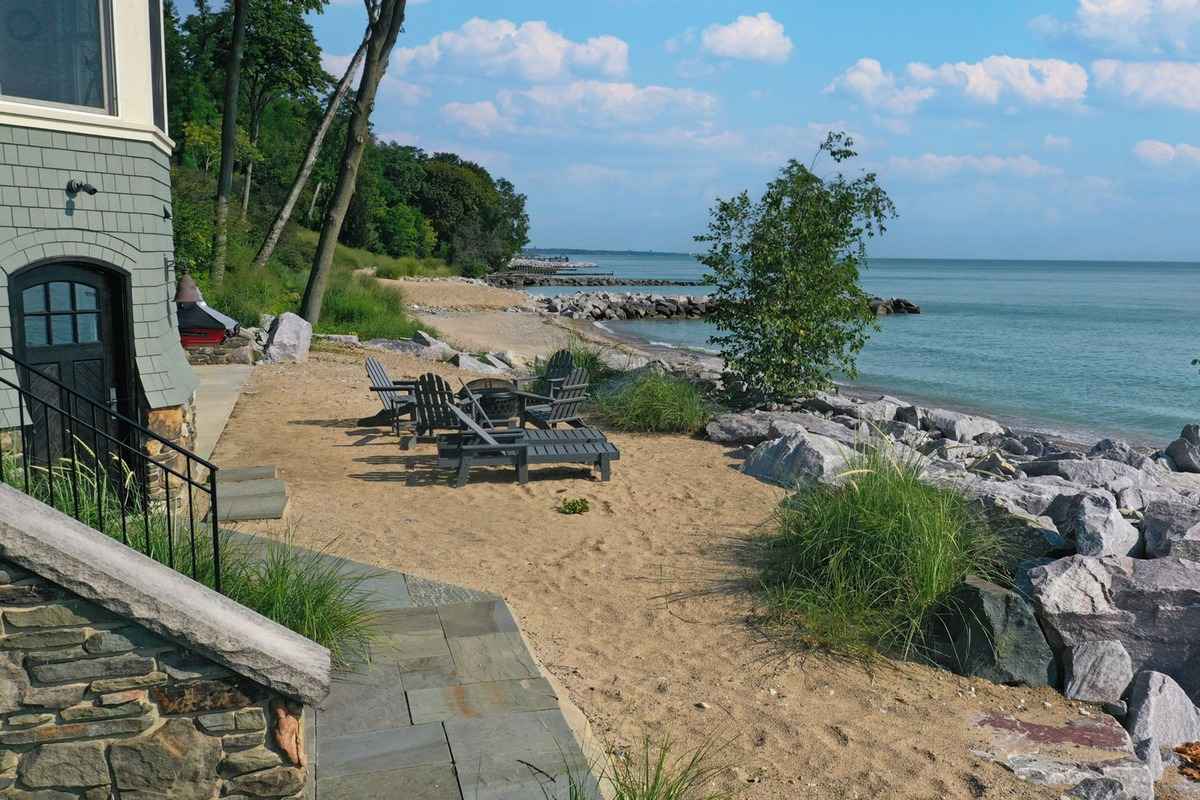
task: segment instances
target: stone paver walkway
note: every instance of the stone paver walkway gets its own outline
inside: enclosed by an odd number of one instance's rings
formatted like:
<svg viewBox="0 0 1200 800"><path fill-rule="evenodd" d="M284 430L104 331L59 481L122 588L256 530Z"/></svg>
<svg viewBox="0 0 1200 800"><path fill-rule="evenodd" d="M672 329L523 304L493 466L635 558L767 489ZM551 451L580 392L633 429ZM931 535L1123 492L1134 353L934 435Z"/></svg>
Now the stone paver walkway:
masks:
<svg viewBox="0 0 1200 800"><path fill-rule="evenodd" d="M193 450L204 459L210 458L253 368L249 365L211 365L191 367L199 380L196 392L196 438Z"/></svg>

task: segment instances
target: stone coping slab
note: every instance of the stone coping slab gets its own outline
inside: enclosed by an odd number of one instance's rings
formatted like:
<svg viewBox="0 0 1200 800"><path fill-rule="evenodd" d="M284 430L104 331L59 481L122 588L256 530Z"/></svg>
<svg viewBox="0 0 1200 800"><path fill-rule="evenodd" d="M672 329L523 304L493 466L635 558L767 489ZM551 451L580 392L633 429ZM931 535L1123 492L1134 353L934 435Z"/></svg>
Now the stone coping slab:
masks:
<svg viewBox="0 0 1200 800"><path fill-rule="evenodd" d="M312 705L329 693L331 662L328 650L105 535L8 486L0 485L0 556L122 617L127 618L260 684Z"/></svg>

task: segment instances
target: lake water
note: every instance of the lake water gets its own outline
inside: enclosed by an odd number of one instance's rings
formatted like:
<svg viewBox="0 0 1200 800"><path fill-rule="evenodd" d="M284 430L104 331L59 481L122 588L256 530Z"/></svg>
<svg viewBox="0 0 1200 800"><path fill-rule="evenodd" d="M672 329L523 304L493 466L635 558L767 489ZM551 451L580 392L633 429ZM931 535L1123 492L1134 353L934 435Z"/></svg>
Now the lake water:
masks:
<svg viewBox="0 0 1200 800"><path fill-rule="evenodd" d="M1200 264L1115 262L902 260L874 259L863 274L864 288L873 295L907 297L922 306L923 315L886 317L858 359L860 385L919 401L987 413L1007 422L1089 439L1116 434L1141 443L1164 445L1188 422L1200 422L1200 374L1190 361L1200 355ZM688 255L579 253L571 259L599 263L597 269L632 278L697 278L704 268ZM705 349L712 327L704 322L630 321L605 323L616 332L672 346ZM672 294L698 291L697 287L677 288L629 288ZM556 294L577 289L545 288L540 294Z"/></svg>

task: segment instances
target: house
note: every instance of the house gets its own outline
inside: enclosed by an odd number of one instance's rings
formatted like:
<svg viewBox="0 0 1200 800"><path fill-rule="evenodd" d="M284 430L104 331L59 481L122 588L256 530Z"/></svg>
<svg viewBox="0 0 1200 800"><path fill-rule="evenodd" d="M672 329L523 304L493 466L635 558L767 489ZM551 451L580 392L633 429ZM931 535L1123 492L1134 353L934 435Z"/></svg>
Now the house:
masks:
<svg viewBox="0 0 1200 800"><path fill-rule="evenodd" d="M162 0L1 0L0 5L0 349L56 378L70 389L118 411L186 448L191 445L195 379L181 346L175 314L170 156L173 146L167 127ZM61 388L29 386L30 378L0 352L0 377L53 401ZM0 430L18 428L18 392L0 382Z"/></svg>

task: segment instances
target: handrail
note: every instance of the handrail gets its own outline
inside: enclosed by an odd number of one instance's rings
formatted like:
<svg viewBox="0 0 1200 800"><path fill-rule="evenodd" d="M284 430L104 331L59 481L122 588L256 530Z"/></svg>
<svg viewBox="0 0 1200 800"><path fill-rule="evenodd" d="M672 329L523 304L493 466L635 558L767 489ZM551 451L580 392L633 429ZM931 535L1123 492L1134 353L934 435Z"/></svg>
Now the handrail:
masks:
<svg viewBox="0 0 1200 800"><path fill-rule="evenodd" d="M64 384L61 380L17 358L11 351L0 348L0 387L15 391L17 399L15 431L20 435L19 453L6 453L0 436L0 480L16 487L88 525L131 546L137 547L136 535L131 542L131 517L141 517L143 553L184 573L189 561L191 577L222 592L222 569L216 465L159 434L143 424ZM56 397L32 391L35 375ZM21 460L16 475L6 475L8 461ZM153 441L159 446L159 457L152 456L145 447ZM207 508L197 506L197 491L207 498ZM3 376L8 366L16 372L16 382ZM179 458L184 463L178 469L165 462ZM70 485L65 493L55 483L65 479ZM206 545L203 536L211 538L211 556ZM197 530L197 515L207 531ZM172 478L180 495L176 498ZM185 521L188 538L183 540Z"/></svg>

